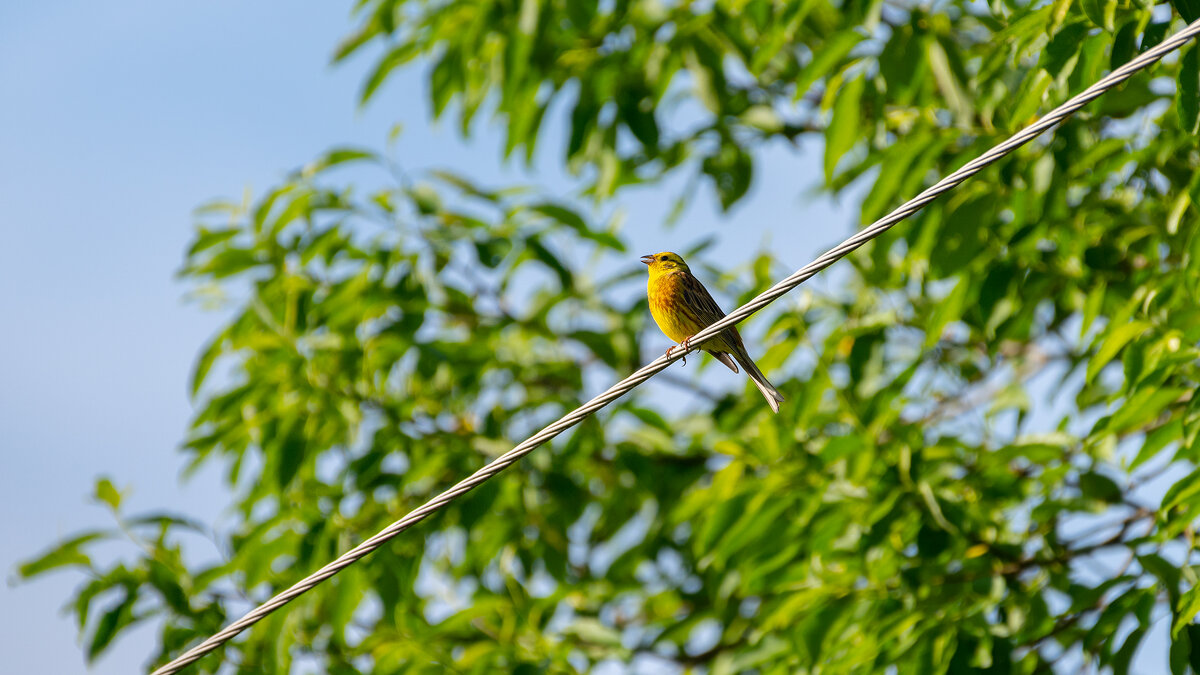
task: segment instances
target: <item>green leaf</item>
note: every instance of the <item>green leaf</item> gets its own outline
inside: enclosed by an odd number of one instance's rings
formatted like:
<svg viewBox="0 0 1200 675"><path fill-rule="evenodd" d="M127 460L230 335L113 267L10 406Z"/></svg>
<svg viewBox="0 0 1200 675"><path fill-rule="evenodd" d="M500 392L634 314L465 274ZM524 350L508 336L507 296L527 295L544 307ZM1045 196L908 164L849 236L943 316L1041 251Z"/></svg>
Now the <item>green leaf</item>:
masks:
<svg viewBox="0 0 1200 675"><path fill-rule="evenodd" d="M979 292L978 307L988 326L992 324L991 318L994 311L1002 300L1008 297L1014 282L1020 274L1019 270L1010 265L998 264L991 267L984 279Z"/></svg>
<svg viewBox="0 0 1200 675"><path fill-rule="evenodd" d="M824 168L826 184L831 184L839 161L859 140L858 136L861 112L861 99L865 85L865 77L855 77L845 83L839 91L833 106L832 116L825 134Z"/></svg>
<svg viewBox="0 0 1200 675"><path fill-rule="evenodd" d="M566 290L574 288L574 278L572 273L558 256L545 247L539 238L531 238L526 241L526 245L535 259L541 262L557 275L561 289Z"/></svg>
<svg viewBox="0 0 1200 675"><path fill-rule="evenodd" d="M570 338L578 341L584 345L607 365L615 370L620 368L622 364L617 352L614 347L611 335L590 331L575 331L569 335Z"/></svg>
<svg viewBox="0 0 1200 675"><path fill-rule="evenodd" d="M1170 20L1166 21L1158 22L1148 24L1142 35L1142 40L1139 49L1139 53L1143 53L1161 43L1170 28Z"/></svg>
<svg viewBox="0 0 1200 675"><path fill-rule="evenodd" d="M967 280L960 276L955 279L955 284L946 297L936 303L933 311L925 327L924 349L928 349L934 346L941 338L943 332L948 324L959 319L962 314L963 308L970 285Z"/></svg>
<svg viewBox="0 0 1200 675"><path fill-rule="evenodd" d="M96 481L93 498L97 501L106 504L114 511L119 510L121 502L122 495L108 478L102 478Z"/></svg>
<svg viewBox="0 0 1200 675"><path fill-rule="evenodd" d="M137 599L137 593L125 588L125 594L122 599L110 607L99 619L89 641L86 652L87 661L91 663L107 649L121 630L134 622L133 606Z"/></svg>
<svg viewBox="0 0 1200 675"><path fill-rule="evenodd" d="M201 226L195 239L187 251L187 256L190 258L201 252L230 240L243 230L237 227L232 227L209 229Z"/></svg>
<svg viewBox="0 0 1200 675"><path fill-rule="evenodd" d="M257 251L253 249L244 248L226 247L205 263L194 269L195 273L208 276L215 280L224 279L247 272L264 264Z"/></svg>
<svg viewBox="0 0 1200 675"><path fill-rule="evenodd" d="M861 208L861 222L870 223L884 215L886 209L902 195L897 194L904 181L909 178L912 164L929 145L929 136L925 134L915 134L890 148L881 161L880 171L869 193L863 200Z"/></svg>
<svg viewBox="0 0 1200 675"><path fill-rule="evenodd" d="M499 192L483 188L462 175L444 170L431 170L429 175L456 188L469 196L494 203L499 203L503 194Z"/></svg>
<svg viewBox="0 0 1200 675"><path fill-rule="evenodd" d="M1172 636L1169 652L1169 664L1172 675L1186 675L1191 661L1191 650L1190 631L1184 631L1177 635Z"/></svg>
<svg viewBox="0 0 1200 675"><path fill-rule="evenodd" d="M308 178L338 165L363 161L378 161L378 155L372 151L365 149L349 147L338 147L328 151L306 166L303 173Z"/></svg>
<svg viewBox="0 0 1200 675"><path fill-rule="evenodd" d="M1023 90L1023 95L1015 102L1009 115L1009 119L1015 127L1024 126L1031 121L1041 106L1047 92L1054 81L1052 75L1044 69L1039 68L1027 79L1028 83Z"/></svg>
<svg viewBox="0 0 1200 675"><path fill-rule="evenodd" d="M809 62L799 73L796 79L794 99L799 100L806 94L811 86L818 80L824 77L843 61L852 49L864 38L854 30L845 30L832 35L814 53L813 57Z"/></svg>
<svg viewBox="0 0 1200 675"><path fill-rule="evenodd" d="M1157 578L1162 589L1167 592L1172 607L1178 606L1180 594L1179 585L1181 573L1177 567L1157 554L1137 555L1138 563L1148 572Z"/></svg>
<svg viewBox="0 0 1200 675"><path fill-rule="evenodd" d="M1183 632L1188 636L1189 650L1188 663L1191 668L1193 673L1200 672L1200 625L1192 623L1186 626Z"/></svg>
<svg viewBox="0 0 1200 675"><path fill-rule="evenodd" d="M187 595L179 581L178 574L159 561L153 560L148 562L148 581L160 594L166 604L172 611L181 616L190 616L193 612L188 600Z"/></svg>
<svg viewBox="0 0 1200 675"><path fill-rule="evenodd" d="M1116 4L1115 0L1082 0L1081 4L1084 13L1093 24L1110 32L1113 28L1112 21L1113 14Z"/></svg>
<svg viewBox="0 0 1200 675"><path fill-rule="evenodd" d="M585 83L581 83L577 101L572 109L570 132L566 146L566 155L568 159L575 157L582 151L589 136L595 127L596 117L601 107L593 96L592 91Z"/></svg>
<svg viewBox="0 0 1200 675"><path fill-rule="evenodd" d="M1176 96L1176 108L1181 127L1186 133L1193 134L1200 132L1200 49L1194 43L1183 51L1180 61L1181 65L1178 78L1178 84ZM1196 3L1200 7L1200 0Z"/></svg>
<svg viewBox="0 0 1200 675"><path fill-rule="evenodd" d="M433 119L439 119L444 112L450 100L458 90L458 83L462 75L462 63L455 52L444 52L436 62L430 74L429 86L432 106Z"/></svg>
<svg viewBox="0 0 1200 675"><path fill-rule="evenodd" d="M620 632L596 619L589 617L581 617L571 622L564 631L565 634L572 635L587 643L592 643L601 645L616 646L620 645Z"/></svg>
<svg viewBox="0 0 1200 675"><path fill-rule="evenodd" d="M1089 382L1095 379L1096 375L1132 340L1146 331L1150 326L1145 322L1136 320L1110 328L1096 353L1088 362L1086 372L1086 377Z"/></svg>
<svg viewBox="0 0 1200 675"><path fill-rule="evenodd" d="M1090 470L1079 477L1080 491L1085 498L1111 503L1119 503L1124 495L1122 489L1111 478Z"/></svg>
<svg viewBox="0 0 1200 675"><path fill-rule="evenodd" d="M1175 609L1173 622L1171 632L1172 637L1177 636L1181 630L1193 620L1200 611L1200 585L1194 585L1180 597L1178 605Z"/></svg>
<svg viewBox="0 0 1200 675"><path fill-rule="evenodd" d="M382 24L378 21L368 21L355 31L341 40L336 48L332 59L334 63L338 63L358 51L361 47L380 34Z"/></svg>
<svg viewBox="0 0 1200 675"><path fill-rule="evenodd" d="M1063 26L1048 43L1043 53L1040 65L1055 78L1060 77L1064 68L1078 58L1083 41L1088 35L1090 28L1083 22L1077 22ZM1084 0L1085 4L1089 1Z"/></svg>
<svg viewBox="0 0 1200 675"><path fill-rule="evenodd" d="M217 358L223 353L226 340L226 334L224 331L214 338L205 346L197 360L192 372L190 380L189 392L192 397L196 396Z"/></svg>
<svg viewBox="0 0 1200 675"><path fill-rule="evenodd" d="M563 206L549 202L544 202L530 206L530 210L552 218L560 223L569 227L579 233L587 232L589 229L583 218L573 211Z"/></svg>
<svg viewBox="0 0 1200 675"><path fill-rule="evenodd" d="M277 483L280 489L285 489L297 474L304 462L306 455L307 440L303 431L304 422L302 420L286 422L285 431L280 439L276 439L273 449L277 456L276 475Z"/></svg>
<svg viewBox="0 0 1200 675"><path fill-rule="evenodd" d="M1185 502L1200 496L1200 469L1192 472L1172 485L1163 496L1161 506L1161 511L1165 512Z"/></svg>
<svg viewBox="0 0 1200 675"><path fill-rule="evenodd" d="M1097 102L1097 113L1117 118L1125 118L1139 113L1146 106L1160 98L1160 94L1156 93L1149 85L1149 78L1135 78L1115 89L1111 90Z"/></svg>
<svg viewBox="0 0 1200 675"><path fill-rule="evenodd" d="M657 150L659 142L659 130L654 113L654 103L649 96L647 91L634 87L622 87L618 92L616 101L618 113L626 126L643 146L652 153Z"/></svg>
<svg viewBox="0 0 1200 675"><path fill-rule="evenodd" d="M564 206L550 202L543 202L531 205L529 209L534 212L546 216L567 227L583 238L596 243L605 248L621 252L626 252L625 244L610 232L598 232L589 227L585 220L574 211Z"/></svg>
<svg viewBox="0 0 1200 675"><path fill-rule="evenodd" d="M1200 18L1200 0L1171 0L1171 4L1183 19L1186 23L1191 23Z"/></svg>
<svg viewBox="0 0 1200 675"><path fill-rule="evenodd" d="M110 533L100 530L93 530L75 536L59 543L50 550L34 559L20 564L17 569L18 573L22 578L29 579L55 569L71 566L91 567L91 558L81 550L83 546L91 542L107 538Z"/></svg>
<svg viewBox="0 0 1200 675"><path fill-rule="evenodd" d="M936 83L946 101L947 106L960 126L968 124L973 115L973 108L964 83L966 75L959 56L957 45L952 41L941 39L927 41L927 58Z"/></svg>
<svg viewBox="0 0 1200 675"><path fill-rule="evenodd" d="M1180 419L1174 419L1150 432L1146 437L1141 447L1129 466L1129 470L1133 471L1149 460L1158 455L1161 450L1171 443L1180 440L1183 436L1183 425Z"/></svg>
<svg viewBox="0 0 1200 675"><path fill-rule="evenodd" d="M1109 664L1113 671L1114 675L1128 675L1130 664L1135 653L1147 631L1147 628L1143 626L1138 626L1126 637L1120 648L1113 657Z"/></svg>
<svg viewBox="0 0 1200 675"><path fill-rule="evenodd" d="M360 104L364 104L370 100L392 71L416 58L420 53L415 42L405 41L391 48L383 58L378 61L373 70L369 73L359 98Z"/></svg>
<svg viewBox="0 0 1200 675"><path fill-rule="evenodd" d="M1180 388L1148 388L1137 392L1128 398L1112 416L1106 430L1117 433L1121 433L1139 428L1150 423L1167 410L1169 406L1185 394L1187 390Z"/></svg>
<svg viewBox="0 0 1200 675"><path fill-rule="evenodd" d="M1140 22L1136 19L1131 19L1120 28L1113 39L1110 58L1110 68L1115 69L1131 60L1136 52L1137 48L1138 28Z"/></svg>
<svg viewBox="0 0 1200 675"><path fill-rule="evenodd" d="M154 525L161 529L172 527L183 528L205 536L210 536L210 530L199 521L175 514L164 512L149 512L125 519L126 525L133 526Z"/></svg>
<svg viewBox="0 0 1200 675"><path fill-rule="evenodd" d="M512 244L510 240L506 238L491 238L481 241L473 242L479 262L486 267L494 269L500 266L512 248Z"/></svg>
<svg viewBox="0 0 1200 675"><path fill-rule="evenodd" d="M893 29L892 35L880 54L878 60L880 72L886 84L889 99L899 105L909 105L927 84L924 76L929 67L925 37L907 26Z"/></svg>
<svg viewBox="0 0 1200 675"><path fill-rule="evenodd" d="M670 436L674 436L674 431L662 415L648 408L632 405L625 407L625 409L645 424L662 432Z"/></svg>

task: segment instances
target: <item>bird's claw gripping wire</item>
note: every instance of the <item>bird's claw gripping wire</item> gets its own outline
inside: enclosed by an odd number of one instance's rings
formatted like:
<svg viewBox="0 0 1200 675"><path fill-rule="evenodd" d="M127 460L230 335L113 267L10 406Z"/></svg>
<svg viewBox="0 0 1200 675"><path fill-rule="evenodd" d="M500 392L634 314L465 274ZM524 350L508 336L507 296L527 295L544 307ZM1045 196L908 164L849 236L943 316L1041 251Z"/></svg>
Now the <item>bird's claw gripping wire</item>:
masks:
<svg viewBox="0 0 1200 675"><path fill-rule="evenodd" d="M682 349L684 353L681 359L682 364L686 367L686 355L691 349L690 342L693 336L689 336L682 341L679 345L673 345L666 350L666 356L669 358L676 349Z"/></svg>

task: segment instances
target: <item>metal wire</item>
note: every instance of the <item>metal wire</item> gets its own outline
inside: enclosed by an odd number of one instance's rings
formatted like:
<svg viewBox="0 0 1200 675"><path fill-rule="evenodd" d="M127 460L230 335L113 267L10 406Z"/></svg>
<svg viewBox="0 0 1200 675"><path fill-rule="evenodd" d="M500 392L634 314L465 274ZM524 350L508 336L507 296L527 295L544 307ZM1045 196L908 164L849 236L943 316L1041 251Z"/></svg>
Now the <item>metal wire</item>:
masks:
<svg viewBox="0 0 1200 675"><path fill-rule="evenodd" d="M513 448L452 487L382 530L309 576L277 595L159 669L151 675L170 675L202 657L278 609L367 555L394 537L502 471L532 451L639 385L683 356L679 349L671 355L660 357ZM991 164L1065 119L1088 103L1185 43L1200 32L1200 19L1114 71L1029 126L952 173L887 215L830 250L694 336L690 343L694 350L725 328L749 316L888 229Z"/></svg>

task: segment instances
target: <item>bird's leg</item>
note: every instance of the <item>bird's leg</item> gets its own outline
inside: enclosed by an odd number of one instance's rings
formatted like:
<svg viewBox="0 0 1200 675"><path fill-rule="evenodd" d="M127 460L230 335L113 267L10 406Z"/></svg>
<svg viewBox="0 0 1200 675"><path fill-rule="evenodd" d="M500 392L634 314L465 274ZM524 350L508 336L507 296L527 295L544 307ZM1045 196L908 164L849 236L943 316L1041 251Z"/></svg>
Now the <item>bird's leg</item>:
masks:
<svg viewBox="0 0 1200 675"><path fill-rule="evenodd" d="M693 336L688 336L678 345L673 345L666 350L666 356L670 357L674 350L679 348L683 349L684 354L681 360L682 364L686 367L686 354L691 350L690 341Z"/></svg>
<svg viewBox="0 0 1200 675"><path fill-rule="evenodd" d="M681 348L677 345L673 345L668 347L666 351L666 356L670 357L675 350ZM682 360L683 365L686 365L686 351Z"/></svg>

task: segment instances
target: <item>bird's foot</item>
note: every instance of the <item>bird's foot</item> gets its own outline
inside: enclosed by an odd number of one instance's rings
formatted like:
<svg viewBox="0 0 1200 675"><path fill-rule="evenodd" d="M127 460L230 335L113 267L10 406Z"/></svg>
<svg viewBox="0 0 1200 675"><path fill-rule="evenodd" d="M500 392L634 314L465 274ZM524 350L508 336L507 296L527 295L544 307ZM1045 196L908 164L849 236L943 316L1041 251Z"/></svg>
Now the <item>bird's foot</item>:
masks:
<svg viewBox="0 0 1200 675"><path fill-rule="evenodd" d="M680 345L673 345L666 350L666 356L670 357L676 349L682 349L684 353L681 359L682 364L686 367L686 355L691 349L690 345L691 335L690 337L685 338Z"/></svg>
<svg viewBox="0 0 1200 675"><path fill-rule="evenodd" d="M666 351L666 356L671 357L675 350L681 348L677 345L673 345L668 347ZM683 357L682 360L683 365L686 365L686 351Z"/></svg>

